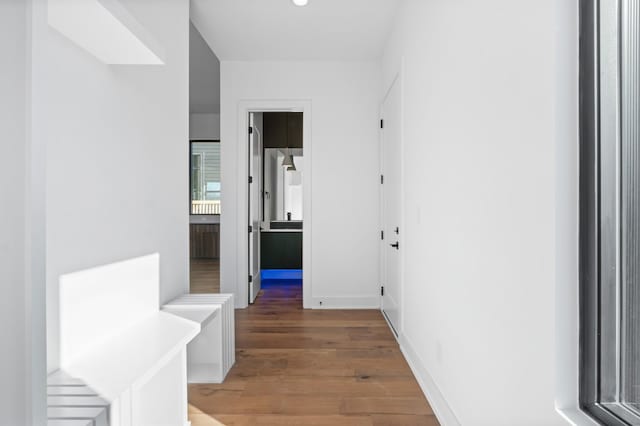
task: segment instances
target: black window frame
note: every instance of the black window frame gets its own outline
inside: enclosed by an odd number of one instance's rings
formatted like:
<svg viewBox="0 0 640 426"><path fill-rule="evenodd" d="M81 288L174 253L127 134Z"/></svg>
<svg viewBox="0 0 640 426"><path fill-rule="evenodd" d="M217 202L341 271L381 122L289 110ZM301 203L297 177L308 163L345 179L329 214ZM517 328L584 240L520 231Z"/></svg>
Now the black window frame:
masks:
<svg viewBox="0 0 640 426"><path fill-rule="evenodd" d="M193 213L192 200L192 170L193 164L192 165L193 149L193 143L221 143L220 139L193 139L189 141L189 171L188 169L189 177L188 202L188 211L191 216L220 216L220 214L211 214L197 213Z"/></svg>

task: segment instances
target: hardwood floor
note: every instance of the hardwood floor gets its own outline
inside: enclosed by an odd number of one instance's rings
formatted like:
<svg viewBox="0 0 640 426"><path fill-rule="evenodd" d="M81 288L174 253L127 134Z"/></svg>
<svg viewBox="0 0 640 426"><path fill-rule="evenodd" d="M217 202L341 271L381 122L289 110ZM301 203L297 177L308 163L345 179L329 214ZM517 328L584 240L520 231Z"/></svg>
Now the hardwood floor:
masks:
<svg viewBox="0 0 640 426"><path fill-rule="evenodd" d="M236 310L237 361L224 383L219 385L191 385L189 389L190 417L193 426L232 425L282 426L286 425L405 426L436 426L438 423L400 351L398 346L380 312L376 310L302 310L301 281L263 281L263 290L256 304L245 310Z"/></svg>
<svg viewBox="0 0 640 426"><path fill-rule="evenodd" d="M190 261L190 293L220 293L220 274L219 259L192 259Z"/></svg>

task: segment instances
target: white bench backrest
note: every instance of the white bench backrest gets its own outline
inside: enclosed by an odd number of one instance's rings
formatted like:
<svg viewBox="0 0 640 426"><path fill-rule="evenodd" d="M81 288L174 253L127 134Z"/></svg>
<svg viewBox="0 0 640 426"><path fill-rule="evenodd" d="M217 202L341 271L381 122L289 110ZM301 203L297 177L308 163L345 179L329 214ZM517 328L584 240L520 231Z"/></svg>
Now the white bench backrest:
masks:
<svg viewBox="0 0 640 426"><path fill-rule="evenodd" d="M62 369L102 341L117 334L129 326L145 319L159 311L159 253L60 276L60 361Z"/></svg>

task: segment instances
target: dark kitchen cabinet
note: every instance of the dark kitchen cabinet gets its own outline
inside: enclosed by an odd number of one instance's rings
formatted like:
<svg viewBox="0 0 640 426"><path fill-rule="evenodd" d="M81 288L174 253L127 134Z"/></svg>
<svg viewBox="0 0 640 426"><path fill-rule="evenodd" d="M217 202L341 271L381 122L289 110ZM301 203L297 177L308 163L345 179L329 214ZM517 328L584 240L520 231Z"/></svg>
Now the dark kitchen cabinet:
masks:
<svg viewBox="0 0 640 426"><path fill-rule="evenodd" d="M288 112L287 115L287 132L289 140L289 148L303 148L303 113L299 112Z"/></svg>
<svg viewBox="0 0 640 426"><path fill-rule="evenodd" d="M303 113L299 112L267 112L263 114L264 148L303 148Z"/></svg>
<svg viewBox="0 0 640 426"><path fill-rule="evenodd" d="M261 269L302 269L303 255L303 249L302 245L303 239L303 234L299 231L285 232L280 231L276 232L261 232Z"/></svg>
<svg viewBox="0 0 640 426"><path fill-rule="evenodd" d="M220 257L220 224L190 224L190 250L191 258L202 259L215 259Z"/></svg>

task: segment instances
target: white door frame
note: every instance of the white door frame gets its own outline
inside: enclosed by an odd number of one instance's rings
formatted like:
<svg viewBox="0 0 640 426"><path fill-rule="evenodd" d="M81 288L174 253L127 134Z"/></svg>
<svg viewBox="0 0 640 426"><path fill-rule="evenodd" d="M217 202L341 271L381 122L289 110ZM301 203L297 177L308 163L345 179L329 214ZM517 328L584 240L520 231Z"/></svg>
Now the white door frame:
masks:
<svg viewBox="0 0 640 426"><path fill-rule="evenodd" d="M238 122L237 157L236 161L238 185L237 202L237 210L239 217L237 229L237 251L236 255L238 280L236 290L236 294L238 301L237 306L243 308L248 306L249 289L248 280L249 273L248 256L248 240L247 235L248 225L248 187L246 183L249 175L248 166L248 142L249 112L303 112L303 118L303 219L303 309L312 309L312 283L311 279L312 255L311 246L312 230L312 173L311 100L244 100L239 102L238 111Z"/></svg>
<svg viewBox="0 0 640 426"><path fill-rule="evenodd" d="M398 218L400 230L406 235L405 216L405 196L404 189L405 185L404 166L404 57L402 59L398 71L394 74L387 86L380 107L381 120L384 120L384 103L394 85L398 83L400 92L400 137L398 141L398 146L400 153L399 175L400 179L399 210L399 218ZM402 339L404 327L404 298L405 294L404 289L404 265L405 261L404 248L406 245L407 238L402 238L402 248L399 252L399 263L398 286L400 297L399 302L400 318L399 323L396 327L392 326L384 313L382 315L391 329L396 331L397 336L392 332L398 341ZM379 272L382 284L384 286L386 268L385 261L385 250L391 236L384 234L384 240L380 239L379 252L380 268ZM384 129L380 128L379 156L380 160L380 174L383 175L384 147ZM384 230L384 185L380 184L380 229ZM380 296L380 305L381 311L384 311L384 298L382 294Z"/></svg>

